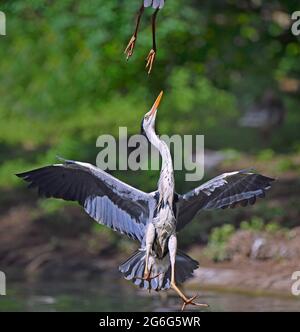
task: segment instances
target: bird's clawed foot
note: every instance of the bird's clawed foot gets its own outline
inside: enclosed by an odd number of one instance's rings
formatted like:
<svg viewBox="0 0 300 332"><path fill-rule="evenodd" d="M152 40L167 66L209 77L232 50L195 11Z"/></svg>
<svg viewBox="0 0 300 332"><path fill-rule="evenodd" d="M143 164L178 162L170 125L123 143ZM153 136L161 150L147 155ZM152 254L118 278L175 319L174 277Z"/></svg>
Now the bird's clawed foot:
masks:
<svg viewBox="0 0 300 332"><path fill-rule="evenodd" d="M148 272L148 273L144 275L143 279L144 281L148 281L150 283L152 279L154 279L160 276L162 274L160 273L156 274L158 275L152 276L151 277L151 272Z"/></svg>
<svg viewBox="0 0 300 332"><path fill-rule="evenodd" d="M206 308L210 306L208 304L204 304L195 302L193 301L199 297L200 296L196 295L192 297L188 299L189 298L182 298L183 302L184 302L182 306L181 311L184 311L187 305L192 305L202 307L206 307Z"/></svg>
<svg viewBox="0 0 300 332"><path fill-rule="evenodd" d="M130 40L124 52L124 53L126 56L126 60L130 60L129 59L133 54L134 49L136 41L136 39L137 39L135 35L133 35Z"/></svg>
<svg viewBox="0 0 300 332"><path fill-rule="evenodd" d="M156 278L160 276L162 274L160 273L156 274L158 275L152 276L151 275L151 270L147 270L144 272L144 276L142 278L140 277L135 277L135 279L144 280L142 281L147 281L149 284L149 289L148 287L149 293L151 289L150 286L151 280Z"/></svg>
<svg viewBox="0 0 300 332"><path fill-rule="evenodd" d="M148 69L148 74L150 74L153 66L153 64L155 60L156 55L156 51L153 49L151 49L146 59L146 69Z"/></svg>

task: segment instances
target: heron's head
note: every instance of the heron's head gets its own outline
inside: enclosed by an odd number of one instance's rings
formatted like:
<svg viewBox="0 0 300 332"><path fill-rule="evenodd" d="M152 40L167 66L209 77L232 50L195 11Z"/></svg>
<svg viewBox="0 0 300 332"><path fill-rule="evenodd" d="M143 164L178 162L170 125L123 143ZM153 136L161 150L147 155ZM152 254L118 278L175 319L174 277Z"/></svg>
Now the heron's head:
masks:
<svg viewBox="0 0 300 332"><path fill-rule="evenodd" d="M141 134L146 134L147 137L147 135L151 130L155 130L155 126L156 114L163 95L163 91L161 91L161 92L157 98L149 112L146 113L142 121L141 130Z"/></svg>

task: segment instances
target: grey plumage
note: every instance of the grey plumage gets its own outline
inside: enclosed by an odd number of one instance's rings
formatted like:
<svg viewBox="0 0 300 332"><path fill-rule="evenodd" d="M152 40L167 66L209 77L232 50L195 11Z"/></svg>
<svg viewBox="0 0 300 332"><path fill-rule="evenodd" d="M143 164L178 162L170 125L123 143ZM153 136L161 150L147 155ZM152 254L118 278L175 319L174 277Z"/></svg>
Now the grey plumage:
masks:
<svg viewBox="0 0 300 332"><path fill-rule="evenodd" d="M164 7L164 2L166 1L162 0L144 0L144 7L150 7L150 6L154 8L155 9L159 8L160 9Z"/></svg>
<svg viewBox="0 0 300 332"><path fill-rule="evenodd" d="M138 250L119 267L119 270L123 273L125 280L131 280L133 283L141 288L148 289L152 289L156 291L165 290L170 289L171 277L171 271L169 259L168 254L163 260L157 259L155 264L158 266L158 270L165 271L163 278L159 278L159 276L151 280L150 286L148 281L142 279L143 277L145 266L145 250ZM176 257L176 281L181 284L193 275L193 271L199 267L199 263L184 253L178 250Z"/></svg>
<svg viewBox="0 0 300 332"><path fill-rule="evenodd" d="M155 203L154 194L148 194L130 186L99 169L90 164L67 160L62 164L57 164L40 168L35 170L16 175L30 183L29 188L38 187L40 195L48 197L61 198L68 201L77 201L93 219L100 223L141 242L143 239L145 226L152 215Z"/></svg>
<svg viewBox="0 0 300 332"><path fill-rule="evenodd" d="M177 218L177 231L179 231L194 218L197 213L202 210L217 209L221 208L224 209L229 207L234 208L239 205L242 206L253 205L256 201L257 198L262 198L265 196L265 192L270 188L274 179L246 170L236 171L238 172L225 173L216 177L183 195L179 195L178 202L177 203L179 212Z"/></svg>

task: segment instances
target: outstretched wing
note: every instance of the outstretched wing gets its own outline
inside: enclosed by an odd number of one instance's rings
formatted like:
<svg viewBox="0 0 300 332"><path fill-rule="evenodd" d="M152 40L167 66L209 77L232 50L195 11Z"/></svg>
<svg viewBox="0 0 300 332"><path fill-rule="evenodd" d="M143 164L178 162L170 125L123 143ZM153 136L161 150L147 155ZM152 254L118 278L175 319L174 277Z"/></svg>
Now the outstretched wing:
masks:
<svg viewBox="0 0 300 332"><path fill-rule="evenodd" d="M190 222L199 211L204 209L233 208L237 205L245 206L249 204L253 205L256 201L256 197L265 197L265 191L269 189L274 179L245 170L229 173L225 173L212 179L191 191L183 195L179 196L178 203L177 229L178 231L183 228L186 224Z"/></svg>
<svg viewBox="0 0 300 332"><path fill-rule="evenodd" d="M118 232L123 233L134 239L142 241L146 224L152 217L151 213L154 209L155 201L152 194L148 194L134 188L122 182L105 172L90 164L73 161L66 161L62 164L58 164L45 167L16 175L31 183L28 187L38 187L39 194L49 197L60 198L69 201L76 201L83 206L86 212L94 219L98 222L107 226Z"/></svg>
<svg viewBox="0 0 300 332"><path fill-rule="evenodd" d="M148 7L152 6L155 9L159 8L159 9L163 8L165 0L144 0L144 7Z"/></svg>

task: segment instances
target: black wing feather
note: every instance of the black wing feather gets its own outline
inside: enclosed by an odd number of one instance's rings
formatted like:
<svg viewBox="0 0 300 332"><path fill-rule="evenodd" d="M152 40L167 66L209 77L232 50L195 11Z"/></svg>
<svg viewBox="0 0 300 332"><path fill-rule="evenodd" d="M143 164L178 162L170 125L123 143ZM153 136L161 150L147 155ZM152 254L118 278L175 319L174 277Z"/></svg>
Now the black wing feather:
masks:
<svg viewBox="0 0 300 332"><path fill-rule="evenodd" d="M251 205L255 204L257 197L261 198L265 197L265 193L270 187L274 179L246 170L242 171L227 173L221 175L194 189L186 194L179 197L178 205L179 211L177 218L177 229L178 231L191 221L198 212L203 209L234 208L239 205L244 207L250 204Z"/></svg>
<svg viewBox="0 0 300 332"><path fill-rule="evenodd" d="M152 205L155 205L155 200L151 194L144 193L122 182L105 172L89 164L70 161L65 161L64 164L51 165L17 175L29 183L29 187L33 188L37 187L40 195L47 197L51 197L63 199L67 201L77 201L85 210L90 216L100 223L140 241L143 239L145 226L151 217Z"/></svg>

